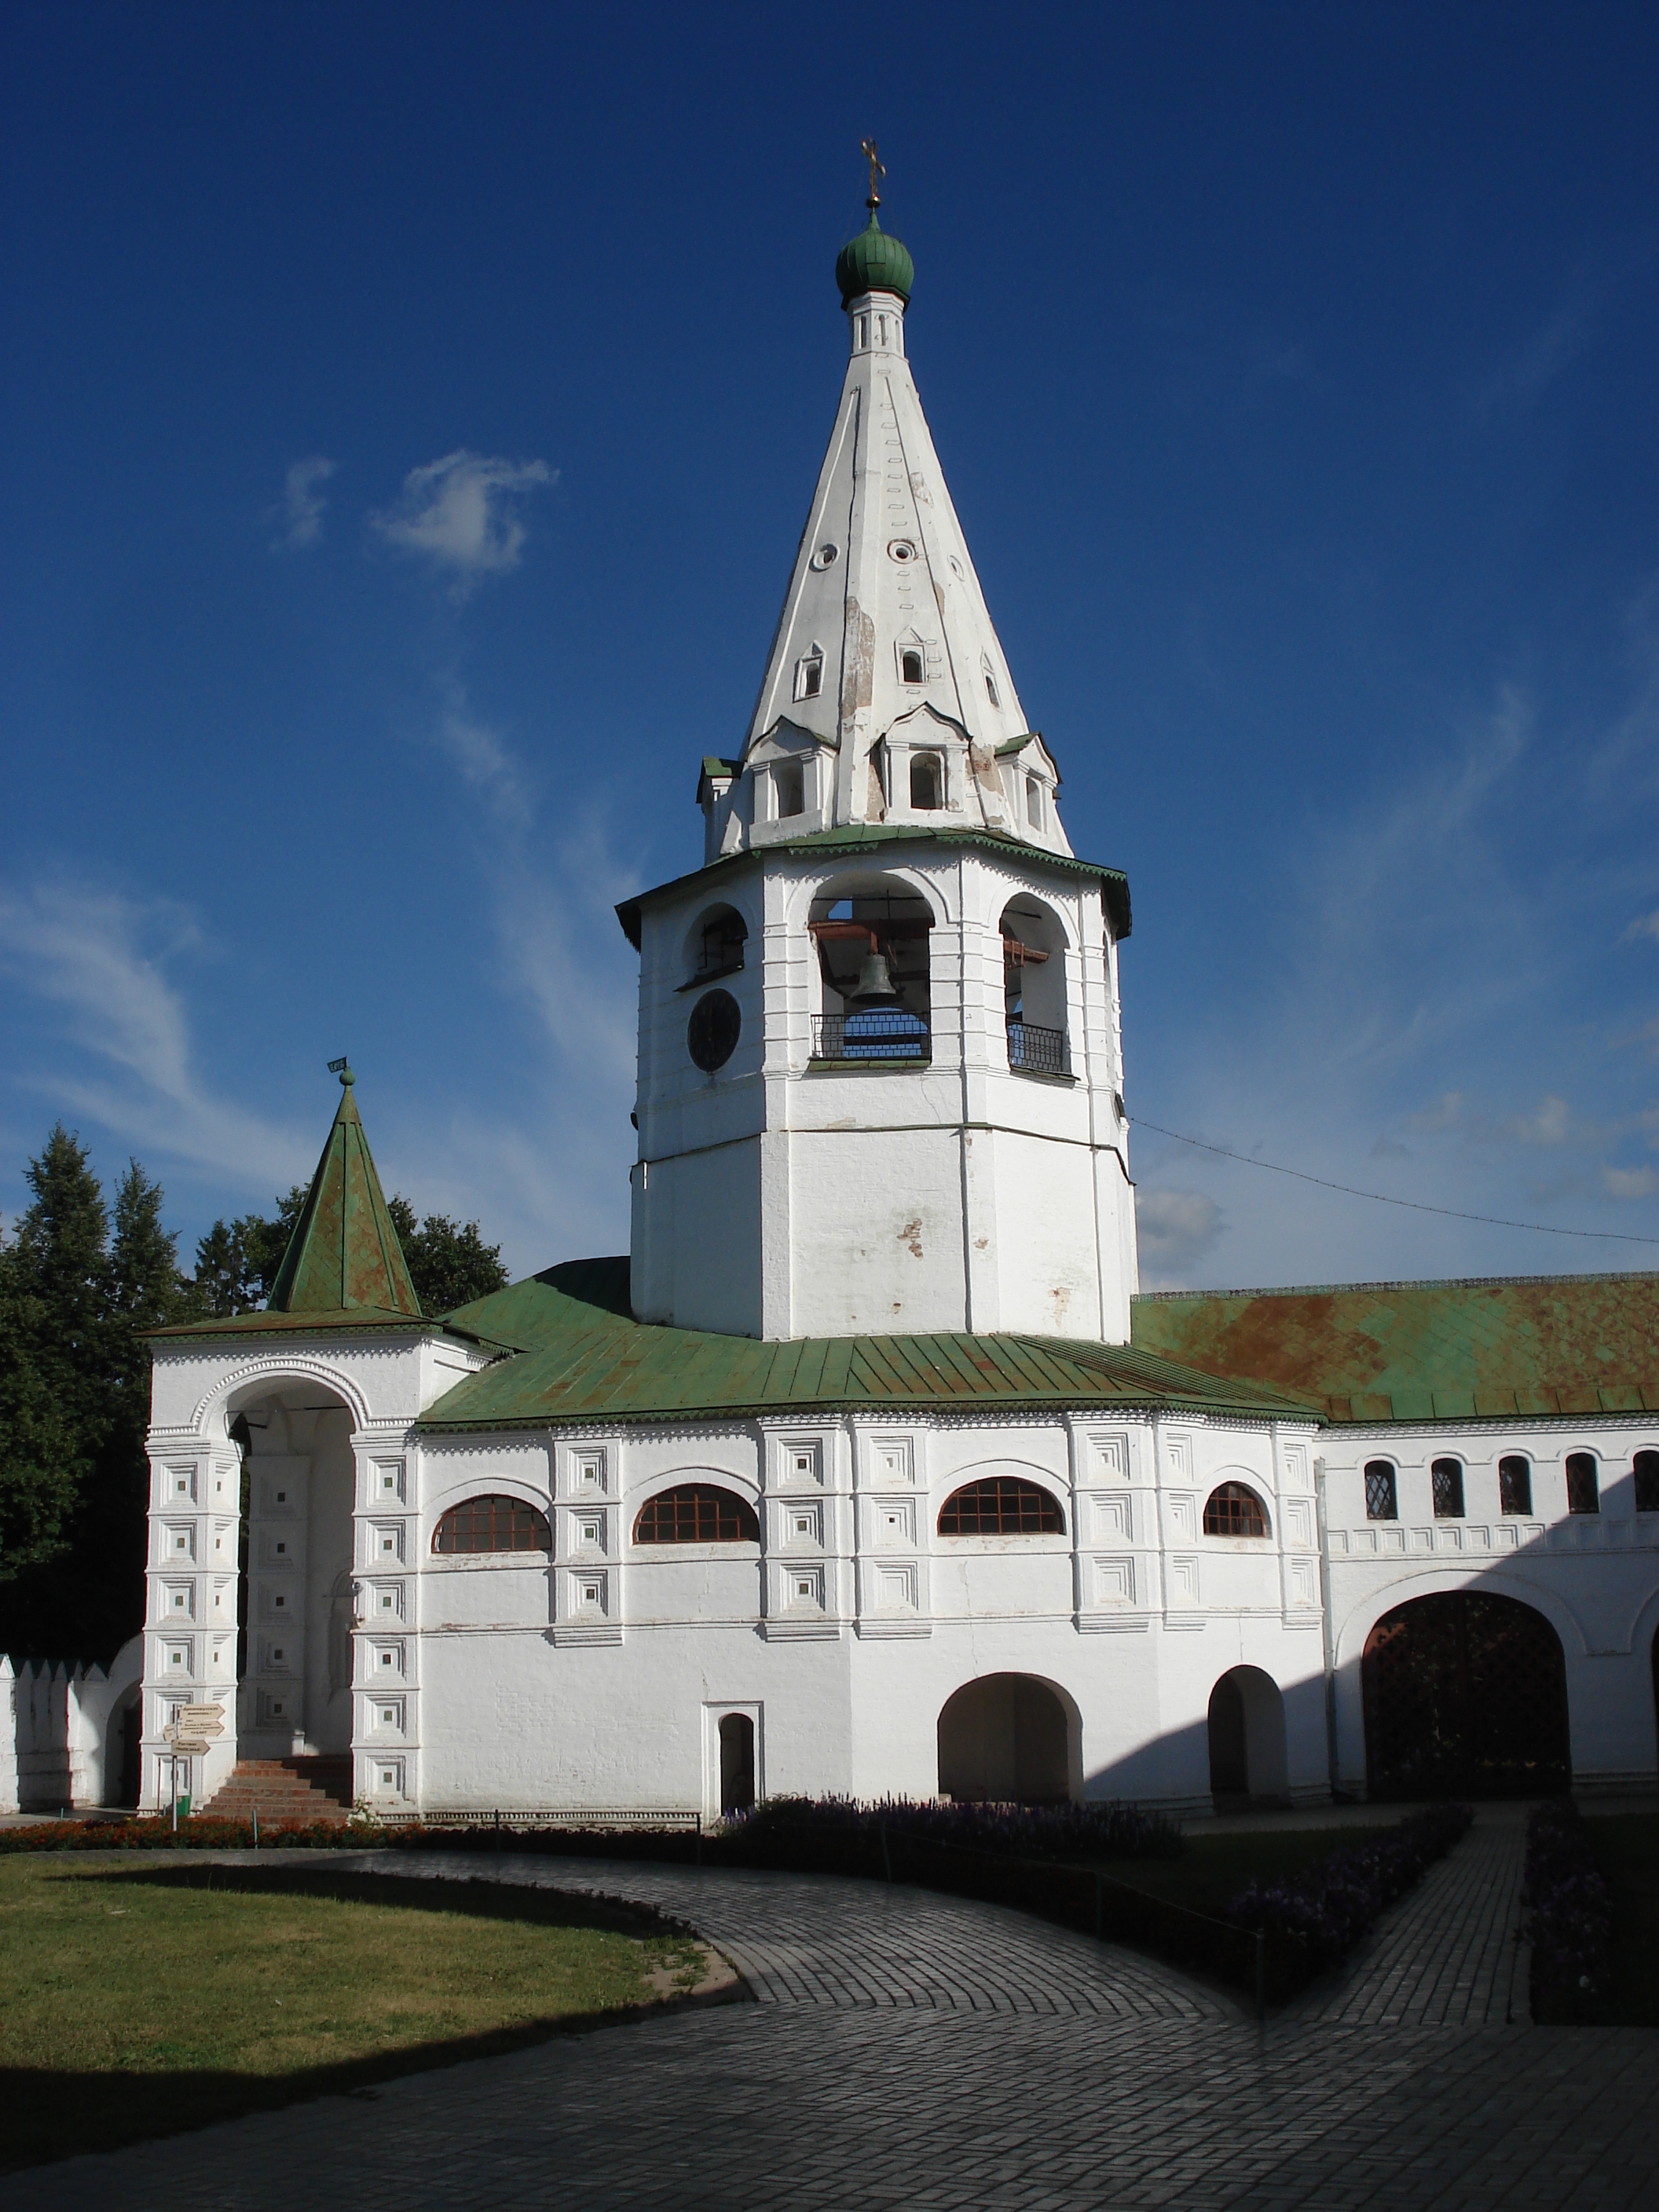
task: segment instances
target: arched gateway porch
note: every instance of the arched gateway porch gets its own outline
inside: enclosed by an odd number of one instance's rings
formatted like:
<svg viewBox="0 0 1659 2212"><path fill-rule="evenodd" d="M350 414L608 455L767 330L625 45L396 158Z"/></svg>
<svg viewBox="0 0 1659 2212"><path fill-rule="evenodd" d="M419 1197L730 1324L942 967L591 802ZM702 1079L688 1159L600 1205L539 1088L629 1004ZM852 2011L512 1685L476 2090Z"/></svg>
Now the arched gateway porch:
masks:
<svg viewBox="0 0 1659 2212"><path fill-rule="evenodd" d="M938 1722L939 1789L940 1796L959 1801L1058 1802L1081 1797L1080 1721L1074 1706L1050 1683L1030 1675L1006 1673L977 1678L959 1688L945 1703Z"/></svg>

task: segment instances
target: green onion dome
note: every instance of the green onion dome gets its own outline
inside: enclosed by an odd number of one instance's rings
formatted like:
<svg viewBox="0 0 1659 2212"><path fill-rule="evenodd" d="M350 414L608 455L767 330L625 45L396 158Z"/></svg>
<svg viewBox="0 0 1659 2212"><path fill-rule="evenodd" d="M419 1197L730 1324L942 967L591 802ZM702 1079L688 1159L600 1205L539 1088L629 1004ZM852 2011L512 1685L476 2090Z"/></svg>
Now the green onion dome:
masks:
<svg viewBox="0 0 1659 2212"><path fill-rule="evenodd" d="M872 290L890 291L908 304L914 280L914 266L911 256L902 242L881 231L875 209L872 207L867 228L843 246L837 258L836 274L844 307L853 299Z"/></svg>

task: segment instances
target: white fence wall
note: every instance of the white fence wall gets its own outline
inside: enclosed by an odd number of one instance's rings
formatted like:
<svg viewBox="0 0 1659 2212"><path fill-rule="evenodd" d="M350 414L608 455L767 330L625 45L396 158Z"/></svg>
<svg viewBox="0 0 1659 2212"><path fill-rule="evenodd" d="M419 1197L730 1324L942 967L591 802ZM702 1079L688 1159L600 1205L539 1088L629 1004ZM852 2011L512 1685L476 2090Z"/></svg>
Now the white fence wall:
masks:
<svg viewBox="0 0 1659 2212"><path fill-rule="evenodd" d="M0 1654L0 1813L95 1807L118 1801L120 1746L112 1727L121 1706L142 1679L142 1638L135 1637L121 1648L107 1674L100 1667L25 1660L17 1667Z"/></svg>

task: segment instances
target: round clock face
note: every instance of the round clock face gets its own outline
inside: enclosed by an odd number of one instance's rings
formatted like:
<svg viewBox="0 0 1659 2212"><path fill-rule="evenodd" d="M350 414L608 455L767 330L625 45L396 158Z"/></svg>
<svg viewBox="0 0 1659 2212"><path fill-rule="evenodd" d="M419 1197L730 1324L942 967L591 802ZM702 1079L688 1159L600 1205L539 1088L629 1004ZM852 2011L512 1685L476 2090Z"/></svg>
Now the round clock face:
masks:
<svg viewBox="0 0 1659 2212"><path fill-rule="evenodd" d="M713 990L699 999L690 1017L687 1036L688 1048L694 1063L705 1073L715 1072L729 1060L738 1043L741 1027L740 1012L735 999L725 990Z"/></svg>

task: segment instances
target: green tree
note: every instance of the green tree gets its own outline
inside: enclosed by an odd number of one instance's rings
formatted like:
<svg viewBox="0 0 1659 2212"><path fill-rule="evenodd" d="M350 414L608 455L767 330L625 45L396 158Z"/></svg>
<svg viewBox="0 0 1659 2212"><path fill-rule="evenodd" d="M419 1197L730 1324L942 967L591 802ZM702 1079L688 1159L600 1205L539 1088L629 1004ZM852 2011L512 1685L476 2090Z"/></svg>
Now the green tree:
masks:
<svg viewBox="0 0 1659 2212"><path fill-rule="evenodd" d="M432 1214L419 1221L412 1206L400 1194L393 1194L386 1206L398 1237L423 1315L441 1316L506 1286L509 1276L500 1258L500 1245L485 1245L477 1220L461 1225L442 1214Z"/></svg>
<svg viewBox="0 0 1659 2212"><path fill-rule="evenodd" d="M0 1246L0 1615L4 1615L6 1587L42 1568L63 1552L83 1468L76 1461L72 1437L39 1371L36 1355L42 1332L40 1307L21 1283L14 1246Z"/></svg>
<svg viewBox="0 0 1659 2212"><path fill-rule="evenodd" d="M268 1299L308 1192L308 1187L295 1185L276 1200L277 1212L273 1218L252 1213L227 1223L222 1217L197 1244L195 1282L198 1311L215 1318L224 1318L261 1309Z"/></svg>

